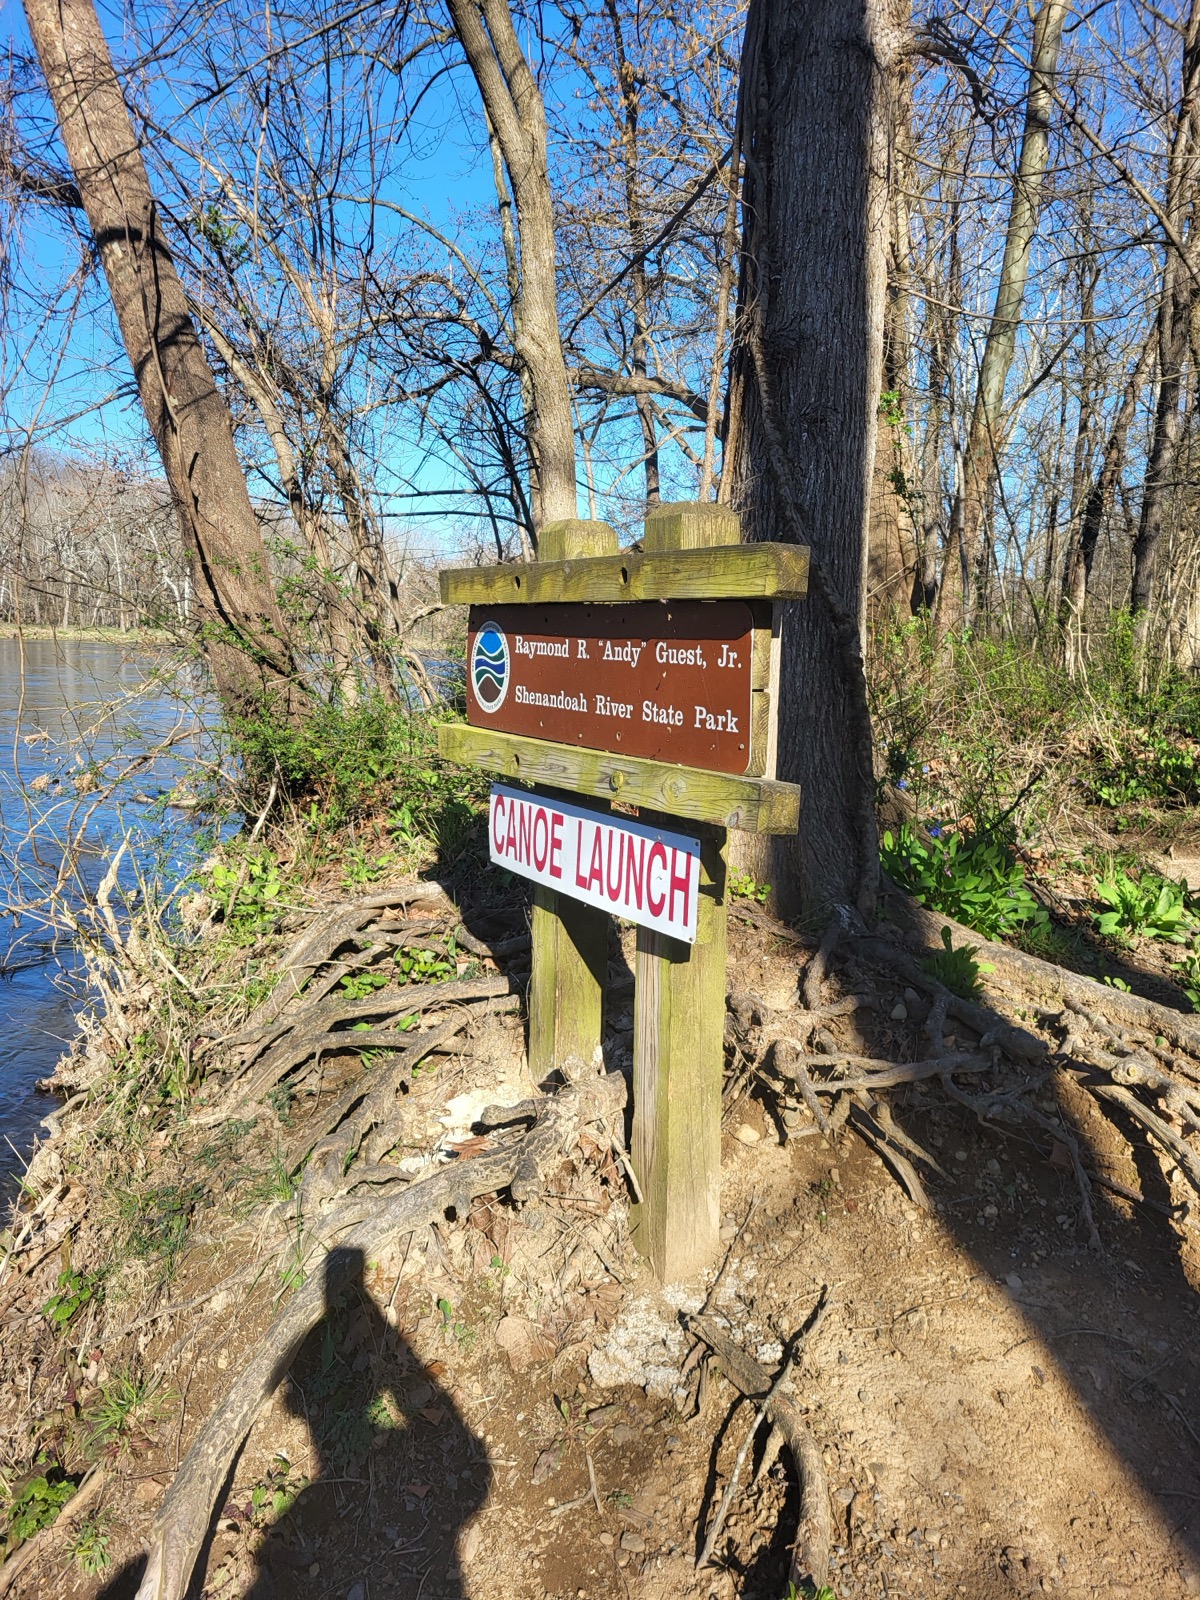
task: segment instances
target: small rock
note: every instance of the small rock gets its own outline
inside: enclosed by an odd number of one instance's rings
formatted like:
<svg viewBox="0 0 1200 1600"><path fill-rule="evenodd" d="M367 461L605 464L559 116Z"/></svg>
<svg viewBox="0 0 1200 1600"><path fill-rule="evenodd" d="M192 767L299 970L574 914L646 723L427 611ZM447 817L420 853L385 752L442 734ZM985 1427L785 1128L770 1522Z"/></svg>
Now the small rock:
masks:
<svg viewBox="0 0 1200 1600"><path fill-rule="evenodd" d="M1013 1272L1006 1275L1005 1282L1008 1287L1015 1292L1020 1292L1024 1287L1024 1281L1017 1273Z"/></svg>
<svg viewBox="0 0 1200 1600"><path fill-rule="evenodd" d="M621 1535L620 1543L622 1550L634 1554L645 1553L646 1545L644 1538L639 1534L627 1531Z"/></svg>
<svg viewBox="0 0 1200 1600"><path fill-rule="evenodd" d="M906 1005L902 1002L897 1002L889 1014L891 1019L895 1021L902 1021L907 1020L908 1012Z"/></svg>
<svg viewBox="0 0 1200 1600"><path fill-rule="evenodd" d="M482 1538L482 1528L477 1524L466 1530L461 1540L459 1555L460 1566L465 1565L472 1561L478 1551Z"/></svg>
<svg viewBox="0 0 1200 1600"><path fill-rule="evenodd" d="M610 1532L604 1531L599 1536L600 1543L606 1547L611 1547L614 1543L614 1537Z"/></svg>
<svg viewBox="0 0 1200 1600"><path fill-rule="evenodd" d="M863 1404L869 1404L871 1400L870 1392L865 1388L861 1388L858 1392L858 1399Z"/></svg>
<svg viewBox="0 0 1200 1600"><path fill-rule="evenodd" d="M636 1429L627 1424L618 1424L612 1431L611 1436L612 1442L616 1445L626 1445L632 1443L637 1437Z"/></svg>
<svg viewBox="0 0 1200 1600"><path fill-rule="evenodd" d="M954 1152L954 1160L957 1162L964 1163L967 1161L968 1157L967 1151L960 1149Z"/></svg>
<svg viewBox="0 0 1200 1600"><path fill-rule="evenodd" d="M133 1497L136 1503L143 1505L153 1504L161 1493L164 1485L158 1480L152 1477L139 1480L134 1490Z"/></svg>
<svg viewBox="0 0 1200 1600"><path fill-rule="evenodd" d="M308 1576L316 1578L320 1573L320 1564L315 1562L308 1567Z"/></svg>
<svg viewBox="0 0 1200 1600"><path fill-rule="evenodd" d="M760 1141L761 1135L757 1130L748 1124L743 1123L735 1129L734 1137L744 1145L754 1145Z"/></svg>
<svg viewBox="0 0 1200 1600"><path fill-rule="evenodd" d="M229 1364L229 1355L223 1350L218 1354L216 1364L219 1370L224 1370L228 1368Z"/></svg>
<svg viewBox="0 0 1200 1600"><path fill-rule="evenodd" d="M353 1584L346 1594L346 1600L365 1600L365 1586L361 1581Z"/></svg>

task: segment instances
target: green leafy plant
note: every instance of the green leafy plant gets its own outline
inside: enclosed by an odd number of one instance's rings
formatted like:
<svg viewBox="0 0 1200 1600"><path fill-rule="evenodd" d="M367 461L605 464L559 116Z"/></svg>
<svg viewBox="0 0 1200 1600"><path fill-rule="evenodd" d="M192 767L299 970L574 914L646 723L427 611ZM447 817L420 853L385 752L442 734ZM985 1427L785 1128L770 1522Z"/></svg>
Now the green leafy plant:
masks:
<svg viewBox="0 0 1200 1600"><path fill-rule="evenodd" d="M759 883L749 874L734 870L730 872L728 883L729 891L733 896L750 900L758 904L764 904L772 892L771 885Z"/></svg>
<svg viewBox="0 0 1200 1600"><path fill-rule="evenodd" d="M56 1521L63 1508L76 1492L77 1481L65 1476L59 1467L50 1467L45 1471L29 1479L14 1497L8 1509L5 1549L8 1555L19 1545Z"/></svg>
<svg viewBox="0 0 1200 1600"><path fill-rule="evenodd" d="M993 964L975 961L979 946L967 945L954 948L950 928L942 927L941 938L944 949L931 955L922 962L924 969L938 982L963 999L974 999L981 994L980 973L995 971Z"/></svg>
<svg viewBox="0 0 1200 1600"><path fill-rule="evenodd" d="M1103 805L1113 808L1134 802L1157 802L1170 807L1200 802L1200 751L1160 732L1147 736L1130 738L1115 758L1098 759L1088 786L1092 798Z"/></svg>
<svg viewBox="0 0 1200 1600"><path fill-rule="evenodd" d="M1095 884L1096 896L1110 909L1095 914L1097 929L1102 935L1119 939L1139 935L1182 944L1196 923L1188 908L1186 885L1146 872L1135 878L1123 870L1114 868Z"/></svg>
<svg viewBox="0 0 1200 1600"><path fill-rule="evenodd" d="M1171 964L1176 982L1187 997L1194 1011L1200 1012L1200 936L1194 936L1190 949L1179 962Z"/></svg>
<svg viewBox="0 0 1200 1600"><path fill-rule="evenodd" d="M447 957L426 949L398 949L395 954L395 963L399 971L400 981L404 983L435 983L453 979L458 972L452 946Z"/></svg>
<svg viewBox="0 0 1200 1600"><path fill-rule="evenodd" d="M252 1524L259 1528L269 1527L293 1507L300 1493L308 1484L308 1478L294 1472L291 1464L285 1456L276 1456L263 1481L252 1487L249 1507Z"/></svg>
<svg viewBox="0 0 1200 1600"><path fill-rule="evenodd" d="M210 869L213 893L223 906L226 926L239 938L255 936L279 913L278 899L284 888L284 880L276 859L267 852L259 852L228 863L214 860Z"/></svg>
<svg viewBox="0 0 1200 1600"><path fill-rule="evenodd" d="M788 1588L782 1600L836 1600L835 1590L828 1586L817 1587L810 1583L802 1584L798 1589L793 1581L789 1581Z"/></svg>
<svg viewBox="0 0 1200 1600"><path fill-rule="evenodd" d="M68 1546L68 1551L84 1574L94 1576L106 1571L110 1564L109 1545L109 1520L106 1514L97 1513L84 1519L80 1524Z"/></svg>
<svg viewBox="0 0 1200 1600"><path fill-rule="evenodd" d="M366 998L372 993L386 986L390 980L389 974L374 969L345 975L339 980L342 991L348 998L355 999Z"/></svg>
<svg viewBox="0 0 1200 1600"><path fill-rule="evenodd" d="M152 1441L151 1431L167 1409L173 1397L172 1392L164 1387L160 1378L137 1379L127 1374L115 1373L101 1384L99 1396L83 1413L87 1445L94 1455L116 1459L146 1449Z"/></svg>
<svg viewBox="0 0 1200 1600"><path fill-rule="evenodd" d="M57 1332L62 1332L80 1310L93 1301L103 1297L103 1274L82 1272L67 1266L58 1276L55 1292L50 1296L42 1307L42 1313Z"/></svg>
<svg viewBox="0 0 1200 1600"><path fill-rule="evenodd" d="M949 915L989 938L998 939L1048 922L1048 915L1026 883L1024 868L1002 844L988 836L932 826L928 842L906 822L896 835L885 831L881 848L882 865L891 878L929 909Z"/></svg>

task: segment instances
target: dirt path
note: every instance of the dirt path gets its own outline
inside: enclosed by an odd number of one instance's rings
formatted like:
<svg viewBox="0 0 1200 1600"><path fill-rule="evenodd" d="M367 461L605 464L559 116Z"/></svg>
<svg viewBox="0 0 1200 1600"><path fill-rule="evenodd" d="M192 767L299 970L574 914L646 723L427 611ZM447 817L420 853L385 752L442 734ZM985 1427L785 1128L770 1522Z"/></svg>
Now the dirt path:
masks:
<svg viewBox="0 0 1200 1600"><path fill-rule="evenodd" d="M1088 1250L1077 1188L1061 1147L979 1125L933 1083L897 1093L896 1119L938 1159L933 1215L920 1212L853 1132L834 1147L803 1126L784 1144L769 1100L745 1099L733 1110L724 1144L723 1203L729 1258L711 1307L769 1371L827 1284L832 1306L798 1365L793 1387L825 1452L833 1505L836 1600L1051 1595L1103 1600L1200 1594L1200 1353L1195 1222L1168 1217L1187 1196L1144 1151L1136 1165L1120 1133L1082 1093L1059 1108L1080 1137L1088 1166L1145 1194L1145 1206L1095 1192L1103 1253ZM575 1164L523 1213L478 1204L470 1219L357 1265L354 1290L330 1308L241 1454L195 1591L213 1599L583 1600L611 1595L639 1600L782 1600L798 1498L792 1466L759 1435L712 1565L697 1575L694 1558L753 1415L720 1377L690 1366L677 1311L697 1305L704 1288L658 1290L630 1245L619 1177ZM122 1462L104 1499L113 1565L104 1580L86 1580L60 1551L12 1593L128 1597L136 1585L139 1547L164 1488L201 1419L271 1317L276 1273L195 1317L181 1316L140 1336L147 1362L165 1362L179 1402L150 1441ZM485 1100L527 1093L519 1018L495 1016L462 1056L417 1089L430 1135L462 1137ZM794 990L804 954L742 932L735 947L735 979L782 1004ZM905 1057L903 994L882 984L872 1013L837 1021L840 1045ZM228 1268L196 1257L173 1292L181 1303ZM608 1044L616 1066L629 1043L621 1014ZM1043 1108L1057 1108L1048 1076Z"/></svg>

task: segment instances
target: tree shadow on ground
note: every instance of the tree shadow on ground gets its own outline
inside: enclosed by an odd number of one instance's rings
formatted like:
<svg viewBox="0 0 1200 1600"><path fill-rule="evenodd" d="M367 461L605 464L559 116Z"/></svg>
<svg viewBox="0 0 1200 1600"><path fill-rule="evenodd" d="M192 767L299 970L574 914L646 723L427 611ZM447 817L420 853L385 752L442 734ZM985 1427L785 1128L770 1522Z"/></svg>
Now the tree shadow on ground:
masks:
<svg viewBox="0 0 1200 1600"><path fill-rule="evenodd" d="M942 1163L945 1176L930 1175L929 1190L938 1220L961 1248L1008 1294L1026 1324L1036 1383L1038 1346L1073 1388L1077 1402L1137 1487L1155 1507L1184 1574L1196 1574L1186 1592L1200 1592L1200 1255L1194 1196L1185 1219L1147 1132L1116 1105L1099 1105L1070 1071L1059 1071L1053 1057L1039 1064L1007 1064L993 1083L1029 1076L1029 1101L1078 1141L1103 1248L1090 1249L1083 1204L1068 1148L1048 1128L994 1119L982 1122L935 1080L892 1092L897 1121ZM872 1017L859 1013L870 1054L892 1059L919 1058L929 1052L922 1034L901 1045L883 1007ZM1094 1578L1118 1585L1111 1593L1139 1593L1136 1548ZM1082 1496L1078 1516L1094 1530L1099 1546L1108 1538L1104 1509L1094 1493ZM862 989L864 976L883 994L904 986L866 960L851 986ZM1037 1574L1008 1572L1019 1594L1038 1587ZM1134 1201L1103 1185L1106 1177L1126 1186ZM1013 1461L1013 1494L1020 1494L1021 1461ZM1014 1018L993 1010L997 1025L1011 1026ZM977 1095L984 1086L977 1077L962 1081ZM1184 1221L1182 1238L1171 1218Z"/></svg>

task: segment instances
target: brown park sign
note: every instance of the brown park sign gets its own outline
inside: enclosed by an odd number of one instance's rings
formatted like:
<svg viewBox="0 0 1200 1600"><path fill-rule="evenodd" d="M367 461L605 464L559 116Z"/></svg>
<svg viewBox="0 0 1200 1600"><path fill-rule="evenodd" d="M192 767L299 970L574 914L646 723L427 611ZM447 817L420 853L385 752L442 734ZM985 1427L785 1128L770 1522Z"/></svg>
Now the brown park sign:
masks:
<svg viewBox="0 0 1200 1600"><path fill-rule="evenodd" d="M739 601L648 602L623 604L526 604L471 607L468 630L468 722L520 735L728 773L745 774L751 766L756 672L753 656L755 619L749 604Z"/></svg>

